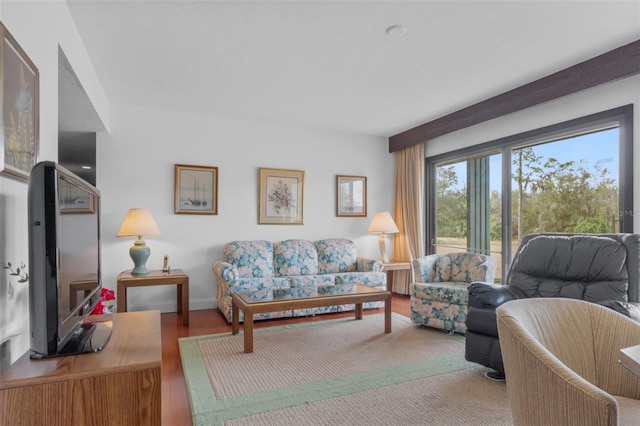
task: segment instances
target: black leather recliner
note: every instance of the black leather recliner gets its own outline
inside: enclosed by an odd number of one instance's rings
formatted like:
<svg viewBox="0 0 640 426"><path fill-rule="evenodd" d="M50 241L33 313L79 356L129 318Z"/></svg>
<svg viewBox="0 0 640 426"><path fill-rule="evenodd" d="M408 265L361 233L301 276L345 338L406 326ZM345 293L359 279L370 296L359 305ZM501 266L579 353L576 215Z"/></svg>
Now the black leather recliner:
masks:
<svg viewBox="0 0 640 426"><path fill-rule="evenodd" d="M503 285L475 282L468 287L469 301L466 323L465 357L468 361L475 362L495 370L497 377L504 374L502 355L498 338L496 308L509 300L538 297L560 297L584 300L603 305L640 322L640 234L532 234L524 237L519 245Z"/></svg>

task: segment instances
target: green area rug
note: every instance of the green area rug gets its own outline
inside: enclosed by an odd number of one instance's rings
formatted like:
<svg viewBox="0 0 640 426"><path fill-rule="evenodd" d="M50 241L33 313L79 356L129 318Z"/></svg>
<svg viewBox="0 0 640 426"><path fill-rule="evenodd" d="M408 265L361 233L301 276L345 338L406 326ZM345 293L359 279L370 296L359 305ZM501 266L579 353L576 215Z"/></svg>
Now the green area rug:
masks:
<svg viewBox="0 0 640 426"><path fill-rule="evenodd" d="M365 315L364 320L340 319L256 329L254 337L254 353L243 353L243 335L220 334L179 339L182 362L195 425L312 425L361 424L365 425L422 424L454 425L471 424L511 425L511 417L507 402L505 384L489 381L483 377L484 369L464 360L464 338L412 324L408 318L393 314L392 333L384 334L384 318L382 314Z"/></svg>

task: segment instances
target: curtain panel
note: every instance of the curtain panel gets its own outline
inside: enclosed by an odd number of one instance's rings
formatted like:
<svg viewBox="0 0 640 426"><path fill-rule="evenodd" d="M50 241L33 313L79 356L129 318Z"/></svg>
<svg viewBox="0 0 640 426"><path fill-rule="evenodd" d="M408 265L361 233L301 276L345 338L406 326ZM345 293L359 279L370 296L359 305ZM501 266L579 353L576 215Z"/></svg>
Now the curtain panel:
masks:
<svg viewBox="0 0 640 426"><path fill-rule="evenodd" d="M400 232L393 236L393 260L409 262L416 258L424 256L425 252L424 233L424 185L425 153L424 144L419 144L396 152L395 163L396 169L394 199L394 219ZM412 269L408 271L393 271L393 291L397 293L408 294L409 285L413 279Z"/></svg>

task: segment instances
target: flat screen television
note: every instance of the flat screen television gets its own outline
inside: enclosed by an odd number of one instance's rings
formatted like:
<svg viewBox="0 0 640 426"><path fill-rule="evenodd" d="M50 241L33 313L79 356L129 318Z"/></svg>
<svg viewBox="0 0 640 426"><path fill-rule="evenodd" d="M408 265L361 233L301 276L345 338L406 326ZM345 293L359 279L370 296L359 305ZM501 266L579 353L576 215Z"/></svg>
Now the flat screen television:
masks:
<svg viewBox="0 0 640 426"><path fill-rule="evenodd" d="M87 321L89 315L100 300L102 286L101 273L100 208L100 193L98 189L55 162L46 161L35 164L30 174L28 190L29 250L30 287L29 292L31 358L36 359L100 351L109 340L112 326L110 321L92 323Z"/></svg>

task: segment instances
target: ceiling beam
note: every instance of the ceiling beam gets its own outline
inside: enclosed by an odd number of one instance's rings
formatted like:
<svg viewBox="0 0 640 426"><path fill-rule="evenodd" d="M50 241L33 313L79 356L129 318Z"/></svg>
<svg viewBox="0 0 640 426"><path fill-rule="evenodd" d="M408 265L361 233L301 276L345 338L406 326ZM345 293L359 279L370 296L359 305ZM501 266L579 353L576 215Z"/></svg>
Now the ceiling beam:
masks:
<svg viewBox="0 0 640 426"><path fill-rule="evenodd" d="M390 137L389 148L390 153L422 143L431 139L524 109L587 89L598 85L640 73L640 39L578 64L501 94Z"/></svg>

